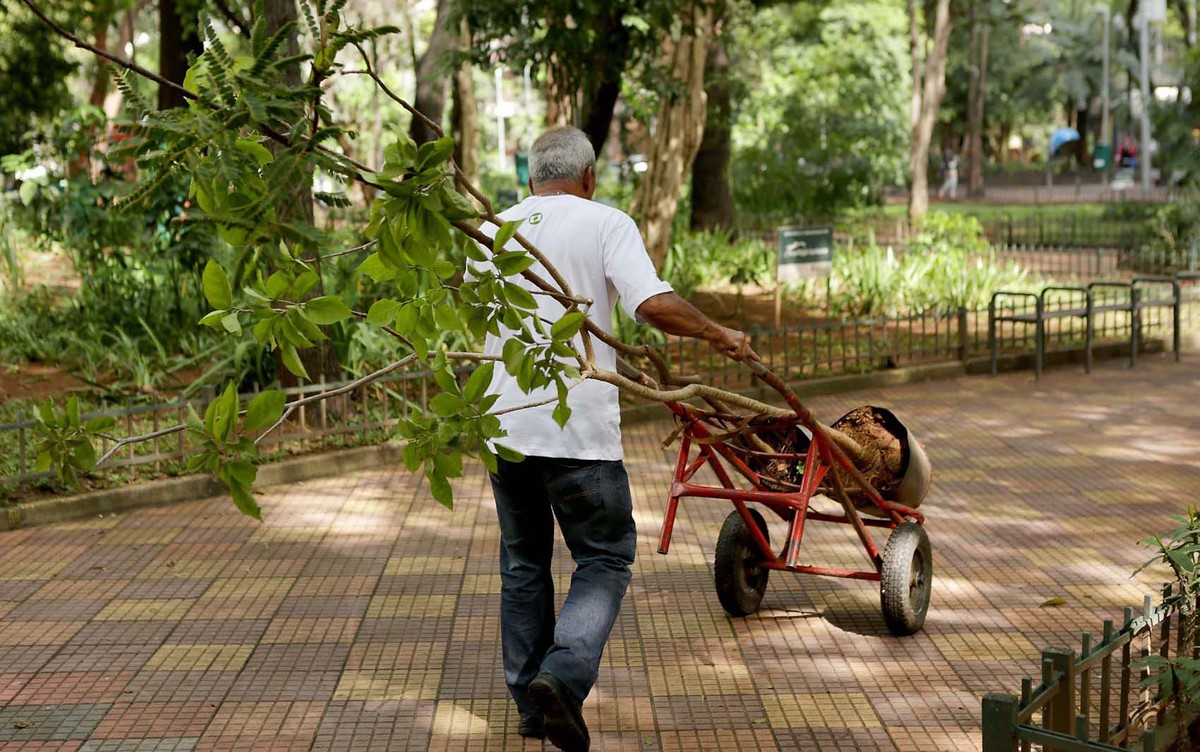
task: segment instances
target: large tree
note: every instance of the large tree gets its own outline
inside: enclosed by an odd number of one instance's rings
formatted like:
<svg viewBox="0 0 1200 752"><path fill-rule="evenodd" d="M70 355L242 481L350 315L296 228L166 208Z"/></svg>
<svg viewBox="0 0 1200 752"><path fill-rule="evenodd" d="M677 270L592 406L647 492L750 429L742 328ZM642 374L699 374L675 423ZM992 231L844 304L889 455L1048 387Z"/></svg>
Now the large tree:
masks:
<svg viewBox="0 0 1200 752"><path fill-rule="evenodd" d="M937 0L932 19L926 19L929 40L922 39L914 2L909 0L911 57L913 68L914 112L909 161L910 176L908 214L910 221L916 221L925 214L928 206L928 174L929 152L933 131L946 87L946 62L952 25L951 0ZM921 47L926 49L923 64L919 63ZM916 94L919 90L920 94L918 107Z"/></svg>
<svg viewBox="0 0 1200 752"><path fill-rule="evenodd" d="M716 18L712 5L696 0L685 9L677 38L669 41L666 47L667 67L677 88L674 94L664 98L653 126L647 169L638 187L630 211L639 224L649 253L657 268L661 269L670 243L672 225L684 187L684 181L702 141L707 110L704 74L710 44L720 20Z"/></svg>
<svg viewBox="0 0 1200 752"><path fill-rule="evenodd" d="M587 133L599 155L608 138L615 107L628 71L646 71L661 54L660 42L675 23L679 9L686 6L685 0L466 0L455 0L458 14L468 20L472 36L472 54L481 65L503 64L520 71L528 64L542 80L547 98L549 124L572 124Z"/></svg>

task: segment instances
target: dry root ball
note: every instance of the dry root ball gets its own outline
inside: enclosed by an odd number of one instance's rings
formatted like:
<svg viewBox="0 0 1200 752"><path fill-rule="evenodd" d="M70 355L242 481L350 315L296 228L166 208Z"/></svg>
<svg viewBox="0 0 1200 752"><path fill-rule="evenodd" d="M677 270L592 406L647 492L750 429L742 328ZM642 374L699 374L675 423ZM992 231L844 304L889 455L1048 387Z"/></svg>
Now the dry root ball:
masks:
<svg viewBox="0 0 1200 752"><path fill-rule="evenodd" d="M851 438L861 446L862 453L856 465L866 479L883 498L891 500L903 480L907 462L905 447L900 437L907 435L904 426L888 411L872 406L862 406L851 411L833 423L832 427ZM858 508L873 507L865 492L857 487L848 473L839 471L850 499Z"/></svg>

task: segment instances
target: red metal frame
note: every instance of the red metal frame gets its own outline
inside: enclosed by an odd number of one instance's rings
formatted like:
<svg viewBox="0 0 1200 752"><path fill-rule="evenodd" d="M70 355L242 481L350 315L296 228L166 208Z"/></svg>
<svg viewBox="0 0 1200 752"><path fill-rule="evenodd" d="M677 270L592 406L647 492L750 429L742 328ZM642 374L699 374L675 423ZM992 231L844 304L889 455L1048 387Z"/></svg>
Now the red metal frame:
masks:
<svg viewBox="0 0 1200 752"><path fill-rule="evenodd" d="M760 475L748 466L741 456L744 450L735 450L723 440L715 439L695 408L682 403L671 403L670 407L682 425L681 444L675 467L658 549L660 555L668 552L680 501L684 497L723 499L731 502L742 517L762 557L759 566L771 569L853 579L880 581L881 555L874 541L866 531L866 527L893 528L909 520L923 525L924 517L913 509L884 500L872 487L862 489L875 506L887 514L887 518L862 518L853 507L839 516L810 509L811 500L834 465L848 469L848 461L839 452L833 452L819 432L814 434L804 454L774 454L773 458L804 461L804 471L796 491L770 491ZM800 564L800 549L806 522L810 520L854 525L872 566L872 570L853 570ZM776 555L750 513L747 502L760 503L791 524L782 555ZM690 481L705 466L710 467L721 483L720 487L702 485ZM736 485L724 463L728 464L750 483L751 488L741 488ZM692 460L692 448L697 447L696 457Z"/></svg>

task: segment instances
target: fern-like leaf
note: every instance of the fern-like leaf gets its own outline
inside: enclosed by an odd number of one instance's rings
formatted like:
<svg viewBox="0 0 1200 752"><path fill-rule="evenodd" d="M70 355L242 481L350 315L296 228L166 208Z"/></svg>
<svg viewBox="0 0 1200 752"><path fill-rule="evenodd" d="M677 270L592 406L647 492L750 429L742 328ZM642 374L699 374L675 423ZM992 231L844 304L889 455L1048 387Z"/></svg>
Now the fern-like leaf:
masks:
<svg viewBox="0 0 1200 752"><path fill-rule="evenodd" d="M249 77L258 77L270 67L276 56L287 40L289 35L294 32L296 25L294 21L288 23L283 26L267 40L261 49L255 51L255 62L249 72Z"/></svg>
<svg viewBox="0 0 1200 752"><path fill-rule="evenodd" d="M321 40L321 35L320 27L313 13L312 8L309 3L302 0L299 4L301 9L311 37L315 40Z"/></svg>

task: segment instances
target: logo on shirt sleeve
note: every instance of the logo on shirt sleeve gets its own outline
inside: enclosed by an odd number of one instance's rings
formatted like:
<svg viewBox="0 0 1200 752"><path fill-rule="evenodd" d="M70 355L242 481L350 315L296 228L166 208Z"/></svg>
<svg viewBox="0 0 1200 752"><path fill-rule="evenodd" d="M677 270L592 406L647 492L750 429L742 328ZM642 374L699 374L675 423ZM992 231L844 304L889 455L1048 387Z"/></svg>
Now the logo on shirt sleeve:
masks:
<svg viewBox="0 0 1200 752"><path fill-rule="evenodd" d="M529 216L528 221L530 225L537 225L541 223L543 219L543 214L540 212L536 212Z"/></svg>

